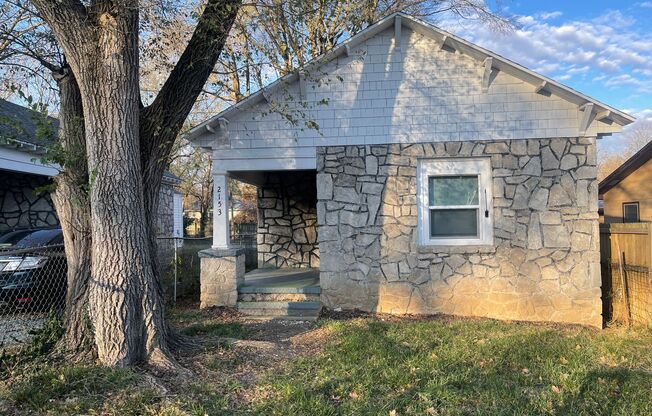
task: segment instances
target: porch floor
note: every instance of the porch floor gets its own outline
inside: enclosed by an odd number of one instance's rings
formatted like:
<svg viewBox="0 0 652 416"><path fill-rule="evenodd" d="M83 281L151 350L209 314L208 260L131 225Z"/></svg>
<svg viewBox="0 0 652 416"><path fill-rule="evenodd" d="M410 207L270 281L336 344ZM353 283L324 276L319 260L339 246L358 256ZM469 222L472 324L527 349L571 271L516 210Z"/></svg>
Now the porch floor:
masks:
<svg viewBox="0 0 652 416"><path fill-rule="evenodd" d="M315 287L319 287L319 269L256 269L246 273L244 277L245 281L241 287L260 287L293 288L298 289L302 288Z"/></svg>

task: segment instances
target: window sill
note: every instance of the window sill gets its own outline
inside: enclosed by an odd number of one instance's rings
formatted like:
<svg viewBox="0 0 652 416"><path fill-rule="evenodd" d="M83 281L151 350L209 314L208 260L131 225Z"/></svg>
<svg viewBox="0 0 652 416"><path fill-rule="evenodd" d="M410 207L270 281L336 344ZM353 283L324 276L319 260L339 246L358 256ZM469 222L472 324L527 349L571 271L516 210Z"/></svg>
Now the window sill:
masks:
<svg viewBox="0 0 652 416"><path fill-rule="evenodd" d="M488 254L495 253L497 248L495 244L487 244L481 245L477 244L473 245L427 245L421 244L417 246L417 253L422 254L444 253L449 254Z"/></svg>

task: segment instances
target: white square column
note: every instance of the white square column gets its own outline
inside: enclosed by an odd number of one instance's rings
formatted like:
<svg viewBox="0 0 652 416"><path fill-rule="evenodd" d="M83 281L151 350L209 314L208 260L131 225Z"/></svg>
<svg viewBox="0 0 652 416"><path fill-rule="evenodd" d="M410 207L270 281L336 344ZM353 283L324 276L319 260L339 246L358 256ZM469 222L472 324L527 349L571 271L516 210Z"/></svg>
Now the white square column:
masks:
<svg viewBox="0 0 652 416"><path fill-rule="evenodd" d="M230 236L229 211L229 203L228 174L213 174L214 185L213 206L213 241L212 248L217 249L226 249L230 247Z"/></svg>

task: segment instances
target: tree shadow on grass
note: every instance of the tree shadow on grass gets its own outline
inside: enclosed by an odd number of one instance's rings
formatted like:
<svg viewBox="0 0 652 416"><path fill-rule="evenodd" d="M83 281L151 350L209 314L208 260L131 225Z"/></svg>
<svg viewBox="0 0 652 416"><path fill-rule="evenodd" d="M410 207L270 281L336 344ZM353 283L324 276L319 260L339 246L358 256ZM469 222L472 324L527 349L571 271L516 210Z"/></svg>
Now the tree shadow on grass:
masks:
<svg viewBox="0 0 652 416"><path fill-rule="evenodd" d="M567 394L562 400L563 404L556 409L556 414L572 414L576 415L587 414L622 415L647 415L652 414L652 374L647 371L624 368L603 368L591 371L586 374L576 392Z"/></svg>
<svg viewBox="0 0 652 416"><path fill-rule="evenodd" d="M364 322L334 322L336 335L321 355L296 361L268 382L279 395L258 405L262 413L284 412L307 414L385 414L394 409L399 414L422 414L435 411L447 414L650 414L650 375L642 371L604 368L599 363L599 350L591 341L591 331L567 332L543 327L482 322L439 323L433 322L402 323Z"/></svg>

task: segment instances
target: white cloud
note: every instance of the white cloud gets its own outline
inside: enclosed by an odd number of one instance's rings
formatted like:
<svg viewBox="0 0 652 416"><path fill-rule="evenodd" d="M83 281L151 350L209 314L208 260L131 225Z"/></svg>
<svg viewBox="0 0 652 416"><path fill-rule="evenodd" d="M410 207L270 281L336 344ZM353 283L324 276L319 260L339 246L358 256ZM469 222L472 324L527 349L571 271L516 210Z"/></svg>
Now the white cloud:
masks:
<svg viewBox="0 0 652 416"><path fill-rule="evenodd" d="M588 72L591 68L587 65L580 67L570 67L570 68L566 70L566 73L570 75L583 74Z"/></svg>
<svg viewBox="0 0 652 416"><path fill-rule="evenodd" d="M628 113L631 114L635 117L637 118L637 122L650 121L652 121L652 109L632 109L628 110L624 110Z"/></svg>
<svg viewBox="0 0 652 416"><path fill-rule="evenodd" d="M508 34L497 33L482 25L459 24L452 21L445 22L444 26L477 43L506 57L561 81L578 76L601 82L608 88L618 88L624 86L636 87L640 92L652 92L652 34L638 31L635 24L637 20L619 11L609 11L593 19L566 21L562 23L554 23L549 20L562 16L557 12L542 13L519 17L520 27Z"/></svg>
<svg viewBox="0 0 652 416"><path fill-rule="evenodd" d="M562 16L563 13L559 11L555 11L553 12L543 12L538 14L537 17L538 17L542 20L548 20L557 18Z"/></svg>
<svg viewBox="0 0 652 416"><path fill-rule="evenodd" d="M642 8L652 8L652 2L648 1L646 1L644 2L638 3L638 6Z"/></svg>

